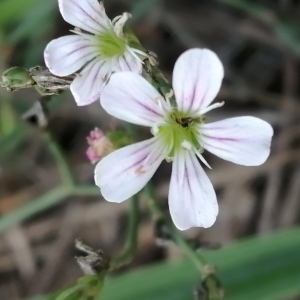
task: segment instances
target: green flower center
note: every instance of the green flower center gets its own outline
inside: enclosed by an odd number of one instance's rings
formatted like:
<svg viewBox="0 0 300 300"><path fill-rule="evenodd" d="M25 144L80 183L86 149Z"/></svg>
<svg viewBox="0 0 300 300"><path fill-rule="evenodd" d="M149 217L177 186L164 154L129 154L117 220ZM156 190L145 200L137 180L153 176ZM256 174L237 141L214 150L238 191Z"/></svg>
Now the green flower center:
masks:
<svg viewBox="0 0 300 300"><path fill-rule="evenodd" d="M182 113L174 109L169 115L166 121L167 124L159 126L159 134L164 141L169 145L173 144L173 146L168 156L172 157L175 151L183 147L183 143L188 142L201 152L204 151L202 147L199 140L199 135L197 127L204 122L204 116L193 116Z"/></svg>
<svg viewBox="0 0 300 300"><path fill-rule="evenodd" d="M102 33L102 34L98 36L99 40L99 46L100 52L105 58L109 58L117 56L121 56L125 52L126 46L126 41L116 35L116 33L112 31L107 31Z"/></svg>

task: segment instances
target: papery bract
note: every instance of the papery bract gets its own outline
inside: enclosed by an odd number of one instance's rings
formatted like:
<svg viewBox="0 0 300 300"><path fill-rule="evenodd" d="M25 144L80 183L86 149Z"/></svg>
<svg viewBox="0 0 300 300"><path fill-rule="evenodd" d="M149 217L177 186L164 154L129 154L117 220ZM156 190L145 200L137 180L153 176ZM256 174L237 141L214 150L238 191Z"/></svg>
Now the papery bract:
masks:
<svg viewBox="0 0 300 300"><path fill-rule="evenodd" d="M107 200L113 202L122 202L141 190L151 178L161 162L165 159L173 161L172 172L169 193L169 206L172 219L177 228L183 230L193 227L209 227L214 224L218 211L218 206L215 192L211 183L201 166L197 158L209 167L202 154L205 149L225 159L241 165L252 166L261 164L269 157L271 138L273 134L273 129L266 121L253 117L238 117L212 123L205 124L204 114L213 109L221 106L225 103L211 104L220 88L224 73L222 64L216 54L206 49L193 49L187 51L180 56L175 65L173 76L173 85L177 107L172 107L169 101L164 99L146 80L137 74L124 72L112 75L110 80L103 93L101 102L104 109L113 116L134 124L150 127L154 137L148 140L131 145L115 151L107 156L97 164L95 171L95 182L100 187L103 197Z"/></svg>
<svg viewBox="0 0 300 300"><path fill-rule="evenodd" d="M70 35L58 38L50 42L47 46L44 53L45 62L50 71L57 76L66 76L78 72L77 76L70 86L70 89L78 105L86 105L98 100L102 90L112 73L122 71L132 71L138 73L142 73L142 59L139 57L145 58L146 54L141 50L133 48L129 45L127 36L123 33L123 28L130 15L126 13L111 20L106 15L103 4L95 0L58 0L60 11L65 21L75 26L75 30L70 30L76 35Z"/></svg>

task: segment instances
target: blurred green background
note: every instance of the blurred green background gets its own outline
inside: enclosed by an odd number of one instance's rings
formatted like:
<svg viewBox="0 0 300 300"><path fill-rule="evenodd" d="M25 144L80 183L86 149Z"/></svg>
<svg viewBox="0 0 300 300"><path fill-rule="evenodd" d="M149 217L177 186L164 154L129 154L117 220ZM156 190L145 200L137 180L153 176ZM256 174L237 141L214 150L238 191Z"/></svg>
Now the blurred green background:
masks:
<svg viewBox="0 0 300 300"><path fill-rule="evenodd" d="M219 55L225 66L224 84L218 98L226 103L223 109L210 115L212 120L241 115L257 116L271 123L275 130L271 156L264 165L257 167L243 167L226 162L204 153L212 168L208 173L217 191L220 211L216 224L210 229L195 229L185 232L186 237L194 241L209 263L216 266L226 292L225 299L253 300L270 299L300 299L300 146L299 112L300 1L294 0L218 0L105 0L105 7L110 18L129 10L133 15L132 26L144 46L157 54L162 69L170 79L174 63L183 50L194 47L208 47ZM74 249L74 239L79 236L88 244L113 256L120 252L124 240L127 217L127 203L117 205L105 202L95 190L83 195L63 194L55 200L47 195L60 182L59 171L53 158L53 152L43 137L42 131L23 121L21 117L41 96L34 90L21 90L11 94L1 87L0 97L0 300L26 299L47 299L42 296L72 284L81 273L73 258L77 253ZM160 246L154 231L154 222L149 213L146 198L142 203L142 218L138 239L139 245L137 255L133 262L110 277L99 299L110 300L195 300L195 290L200 281L200 275L190 261L186 260L174 245ZM67 34L71 26L61 19L56 0L0 0L0 73L13 66L31 67L43 64L43 49L51 39ZM124 126L109 118L97 103L87 107L77 107L69 91L46 100L49 111L49 129L68 160L77 181L83 184L93 184L93 166L85 159L86 137L96 125L106 131ZM170 165L164 164L152 181L162 201L166 204L170 171ZM142 140L148 133L141 128L137 131ZM221 247L216 250L205 249L217 244Z"/></svg>

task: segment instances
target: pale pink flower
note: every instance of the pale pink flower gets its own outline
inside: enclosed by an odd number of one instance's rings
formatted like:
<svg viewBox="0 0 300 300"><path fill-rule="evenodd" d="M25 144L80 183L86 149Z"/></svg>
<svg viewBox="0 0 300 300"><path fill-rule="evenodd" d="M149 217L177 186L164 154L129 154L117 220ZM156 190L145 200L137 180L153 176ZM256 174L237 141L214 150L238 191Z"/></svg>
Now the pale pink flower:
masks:
<svg viewBox="0 0 300 300"><path fill-rule="evenodd" d="M64 20L76 28L70 31L76 34L62 37L51 41L47 46L44 53L45 62L50 71L57 76L66 76L78 72L77 76L71 84L70 89L78 105L86 105L96 100L98 100L102 90L112 73L122 71L142 72L142 61L140 57L144 58L146 54L140 50L130 47L128 43L128 36L124 35L123 28L130 15L126 13L111 20L106 15L103 4L95 0L58 0L59 8Z"/></svg>
<svg viewBox="0 0 300 300"><path fill-rule="evenodd" d="M197 157L208 166L202 155L203 151L206 150L226 160L239 164L249 166L259 165L265 162L270 152L270 146L273 129L267 122L251 116L237 117L206 124L204 114L213 109L222 106L222 103L211 104L219 91L223 77L223 66L216 54L206 49L192 49L182 54L175 64L173 75L173 85L176 102L176 107L172 107L169 101L164 100L156 89L143 78L133 73L119 73L113 75L103 93L101 102L104 109L113 116L134 124L150 127L153 138L122 148L111 153L98 163L95 170L95 182L100 187L103 197L107 200L113 202L121 202L129 198L141 190L151 178L161 163L165 159L173 162L168 200L171 217L177 228L185 230L191 227L209 227L214 224L218 211L218 206L215 192L212 184L199 163Z"/></svg>

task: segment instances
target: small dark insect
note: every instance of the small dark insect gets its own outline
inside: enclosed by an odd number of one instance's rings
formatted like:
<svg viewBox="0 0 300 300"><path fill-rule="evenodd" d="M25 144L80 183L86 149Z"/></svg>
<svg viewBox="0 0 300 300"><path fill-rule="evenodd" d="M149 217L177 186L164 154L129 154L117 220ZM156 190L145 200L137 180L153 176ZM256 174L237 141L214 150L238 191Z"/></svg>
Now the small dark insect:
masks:
<svg viewBox="0 0 300 300"><path fill-rule="evenodd" d="M175 117L175 121L184 128L187 128L195 119L191 117L185 117L179 118Z"/></svg>

